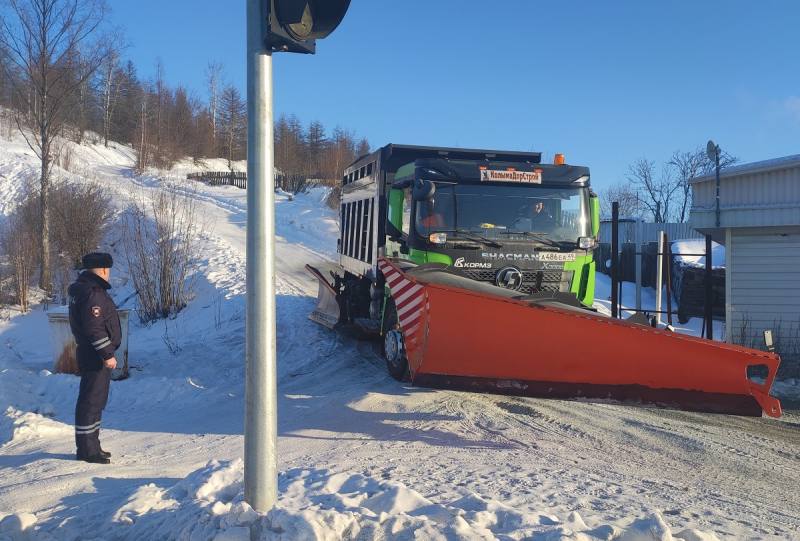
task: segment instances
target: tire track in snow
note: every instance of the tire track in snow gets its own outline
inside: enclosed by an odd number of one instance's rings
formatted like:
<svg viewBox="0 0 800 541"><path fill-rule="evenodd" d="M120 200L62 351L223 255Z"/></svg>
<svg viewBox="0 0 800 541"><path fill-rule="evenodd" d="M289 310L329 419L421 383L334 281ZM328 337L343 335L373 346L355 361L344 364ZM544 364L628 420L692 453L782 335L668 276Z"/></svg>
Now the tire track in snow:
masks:
<svg viewBox="0 0 800 541"><path fill-rule="evenodd" d="M564 464L565 471L583 470L586 476L597 476L595 487L619 486L630 487L643 495L658 491L659 505L667 509L719 508L727 519L737 521L739 517L762 517L785 532L799 530L800 519L775 507L774 490L782 486L798 486L797 458L790 450L800 436L791 423L775 423L769 419L744 419L629 406L486 396L444 398L441 405L446 411L459 415L461 429L470 434L485 434L525 449L548 464ZM581 488L576 477L571 475L576 493L603 495L607 488L600 490ZM796 494L786 502L788 508L800 503ZM749 450L748 445L755 441L764 443L761 449ZM774 438L763 437L763 432L773 433Z"/></svg>

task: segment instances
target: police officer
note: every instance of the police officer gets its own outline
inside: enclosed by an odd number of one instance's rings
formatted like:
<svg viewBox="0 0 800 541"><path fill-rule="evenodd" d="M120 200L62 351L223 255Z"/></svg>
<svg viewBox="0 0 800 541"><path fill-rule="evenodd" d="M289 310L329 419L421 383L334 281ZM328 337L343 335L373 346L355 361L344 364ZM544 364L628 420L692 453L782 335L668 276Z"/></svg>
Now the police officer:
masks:
<svg viewBox="0 0 800 541"><path fill-rule="evenodd" d="M111 454L102 450L99 440L101 414L107 403L111 372L116 366L115 352L121 344L121 329L116 305L108 294L110 273L113 262L112 255L105 253L89 253L82 258L83 271L68 290L70 299L69 312L70 325L77 344L76 355L81 377L79 395L77 400L75 416L75 435L77 450L77 459L92 463L109 464Z"/></svg>

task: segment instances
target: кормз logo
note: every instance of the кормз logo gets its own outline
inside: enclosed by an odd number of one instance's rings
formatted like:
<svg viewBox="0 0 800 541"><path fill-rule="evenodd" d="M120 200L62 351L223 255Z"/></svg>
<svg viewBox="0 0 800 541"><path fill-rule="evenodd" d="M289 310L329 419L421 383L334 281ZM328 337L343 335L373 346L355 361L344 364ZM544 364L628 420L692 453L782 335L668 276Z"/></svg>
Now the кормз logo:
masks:
<svg viewBox="0 0 800 541"><path fill-rule="evenodd" d="M521 288L523 281L523 276L521 271L514 267L506 267L497 272L496 278L496 284L497 286L513 290L518 290Z"/></svg>
<svg viewBox="0 0 800 541"><path fill-rule="evenodd" d="M493 264L485 262L467 262L464 257L460 257L455 260L453 267L457 268L478 269L491 269Z"/></svg>

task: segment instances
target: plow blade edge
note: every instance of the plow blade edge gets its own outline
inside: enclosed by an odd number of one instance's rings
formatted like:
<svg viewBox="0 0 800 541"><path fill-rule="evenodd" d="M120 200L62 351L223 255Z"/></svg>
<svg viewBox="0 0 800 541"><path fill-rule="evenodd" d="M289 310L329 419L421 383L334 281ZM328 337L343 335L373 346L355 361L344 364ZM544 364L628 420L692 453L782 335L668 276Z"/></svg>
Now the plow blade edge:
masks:
<svg viewBox="0 0 800 541"><path fill-rule="evenodd" d="M379 263L396 305L413 383L418 385L492 391L496 393L560 398L577 397L645 402L688 410L760 416L763 412L772 417L781 416L781 403L769 394L781 359L775 354L679 334L614 319L555 302L544 302L496 287L475 282L431 266L408 267L399 261L383 259ZM757 372L761 378L748 377Z"/></svg>
<svg viewBox="0 0 800 541"><path fill-rule="evenodd" d="M330 329L334 329L339 322L341 317L341 311L338 299L338 293L318 269L308 264L304 268L318 280L318 290L317 305L308 318Z"/></svg>

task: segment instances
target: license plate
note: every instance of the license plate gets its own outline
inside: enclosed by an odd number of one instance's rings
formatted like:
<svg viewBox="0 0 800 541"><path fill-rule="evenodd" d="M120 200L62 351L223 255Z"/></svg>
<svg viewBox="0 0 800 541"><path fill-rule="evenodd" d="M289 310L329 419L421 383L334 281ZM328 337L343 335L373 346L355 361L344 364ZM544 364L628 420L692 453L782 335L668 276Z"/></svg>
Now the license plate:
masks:
<svg viewBox="0 0 800 541"><path fill-rule="evenodd" d="M561 262L576 261L576 254L574 253L543 252L539 252L536 258L538 261L553 262Z"/></svg>

